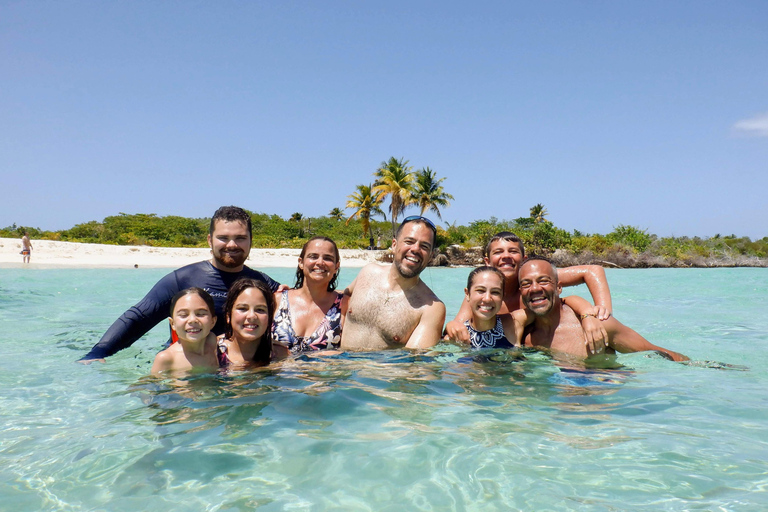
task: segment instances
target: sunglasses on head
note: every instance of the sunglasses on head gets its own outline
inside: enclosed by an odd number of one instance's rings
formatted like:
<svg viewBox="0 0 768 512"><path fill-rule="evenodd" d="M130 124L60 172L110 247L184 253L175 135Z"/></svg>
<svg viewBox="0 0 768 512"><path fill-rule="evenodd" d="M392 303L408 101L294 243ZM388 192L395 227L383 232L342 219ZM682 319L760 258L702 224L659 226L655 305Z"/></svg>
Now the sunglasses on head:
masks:
<svg viewBox="0 0 768 512"><path fill-rule="evenodd" d="M407 217L402 220L401 226L409 222L416 221L420 221L428 225L436 235L436 227L432 221L425 217L416 215L412 215Z"/></svg>

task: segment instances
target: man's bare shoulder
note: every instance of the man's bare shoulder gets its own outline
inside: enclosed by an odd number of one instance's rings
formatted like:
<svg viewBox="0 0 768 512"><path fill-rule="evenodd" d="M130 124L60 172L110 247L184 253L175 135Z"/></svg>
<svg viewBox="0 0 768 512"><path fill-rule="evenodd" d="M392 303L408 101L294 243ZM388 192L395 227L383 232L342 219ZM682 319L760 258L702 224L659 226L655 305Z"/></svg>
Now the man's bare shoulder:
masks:
<svg viewBox="0 0 768 512"><path fill-rule="evenodd" d="M572 321L570 320L578 320L578 316L571 307L561 300L560 303L560 320L561 324L564 320Z"/></svg>
<svg viewBox="0 0 768 512"><path fill-rule="evenodd" d="M444 308L445 307L442 301L431 289L427 284L421 281L417 288L417 293L424 303L426 303L429 305L438 305L438 304Z"/></svg>
<svg viewBox="0 0 768 512"><path fill-rule="evenodd" d="M358 275L358 279L362 278L364 279L370 276L374 276L382 274L388 272L390 268L391 264L387 263L372 262L362 267Z"/></svg>

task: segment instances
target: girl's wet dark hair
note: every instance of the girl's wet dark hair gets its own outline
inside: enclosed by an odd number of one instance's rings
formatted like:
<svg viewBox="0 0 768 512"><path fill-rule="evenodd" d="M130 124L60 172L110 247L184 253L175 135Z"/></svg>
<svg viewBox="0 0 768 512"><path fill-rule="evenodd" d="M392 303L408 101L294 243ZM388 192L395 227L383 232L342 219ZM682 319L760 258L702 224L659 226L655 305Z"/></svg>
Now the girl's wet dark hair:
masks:
<svg viewBox="0 0 768 512"><path fill-rule="evenodd" d="M209 293L202 289L197 287L190 287L179 292L171 298L170 311L170 316L173 317L175 306L182 297L192 294L196 294L202 298L206 304L212 316L216 316L215 304Z"/></svg>
<svg viewBox="0 0 768 512"><path fill-rule="evenodd" d="M328 242L332 244L335 253L336 263L340 263L340 254L336 243L330 238L323 236L315 236L308 240L303 246L300 254L300 258L304 259L308 245L314 241L318 241L319 240ZM304 273L300 266L297 266L294 289L299 289L303 286L304 278ZM339 269L329 283L326 291L332 291L336 288L340 270Z"/></svg>
<svg viewBox="0 0 768 512"><path fill-rule="evenodd" d="M274 296L270 288L266 283L250 278L240 278L234 282L228 291L224 311L226 322L225 338L232 339L233 333L231 322L231 314L238 297L246 290L250 288L257 288L262 294L267 304L267 327L265 332L260 339L258 345L257 349L254 355L253 362L261 364L268 364L271 358L272 344L272 337L271 333L276 306L275 305Z"/></svg>
<svg viewBox="0 0 768 512"><path fill-rule="evenodd" d="M495 274L500 277L502 286L502 292L505 288L505 277L503 273L498 269L494 267L490 266L481 266L476 268L471 271L468 277L466 289L470 291L474 280L477 275L486 272L491 272Z"/></svg>

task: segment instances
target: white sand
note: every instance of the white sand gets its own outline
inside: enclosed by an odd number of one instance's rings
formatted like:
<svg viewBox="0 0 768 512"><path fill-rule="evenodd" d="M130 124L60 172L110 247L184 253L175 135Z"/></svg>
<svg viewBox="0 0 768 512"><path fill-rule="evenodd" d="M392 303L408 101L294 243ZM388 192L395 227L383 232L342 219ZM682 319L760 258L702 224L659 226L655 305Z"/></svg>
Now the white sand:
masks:
<svg viewBox="0 0 768 512"><path fill-rule="evenodd" d="M136 265L140 267L161 267L176 268L202 260L211 259L210 248L164 248L144 246L119 246L39 240L31 240L32 248L30 264L22 265L21 246L21 239L0 238L0 268L17 268L23 266L34 268L78 267L83 268L130 268ZM254 268L285 267L296 267L300 249L252 249L246 265ZM341 250L341 267L362 267L384 253L383 251Z"/></svg>

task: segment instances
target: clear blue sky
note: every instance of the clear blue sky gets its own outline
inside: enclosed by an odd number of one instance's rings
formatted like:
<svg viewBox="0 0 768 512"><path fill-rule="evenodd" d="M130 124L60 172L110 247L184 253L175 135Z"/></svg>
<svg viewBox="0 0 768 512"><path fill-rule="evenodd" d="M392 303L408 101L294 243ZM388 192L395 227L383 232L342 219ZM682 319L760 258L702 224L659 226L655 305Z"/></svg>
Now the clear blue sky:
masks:
<svg viewBox="0 0 768 512"><path fill-rule="evenodd" d="M0 226L16 224L57 230L122 212L207 217L221 204L235 204L258 212L318 216L343 205L358 183L369 183L377 166L391 156L406 158L414 168L432 167L456 199L442 219L461 224L493 216L505 220L528 215L530 206L543 202L557 227L605 234L619 224L634 225L661 236L733 234L762 238L768 229L768 2L657 1L431 2L370 1L128 2L0 2Z"/></svg>

